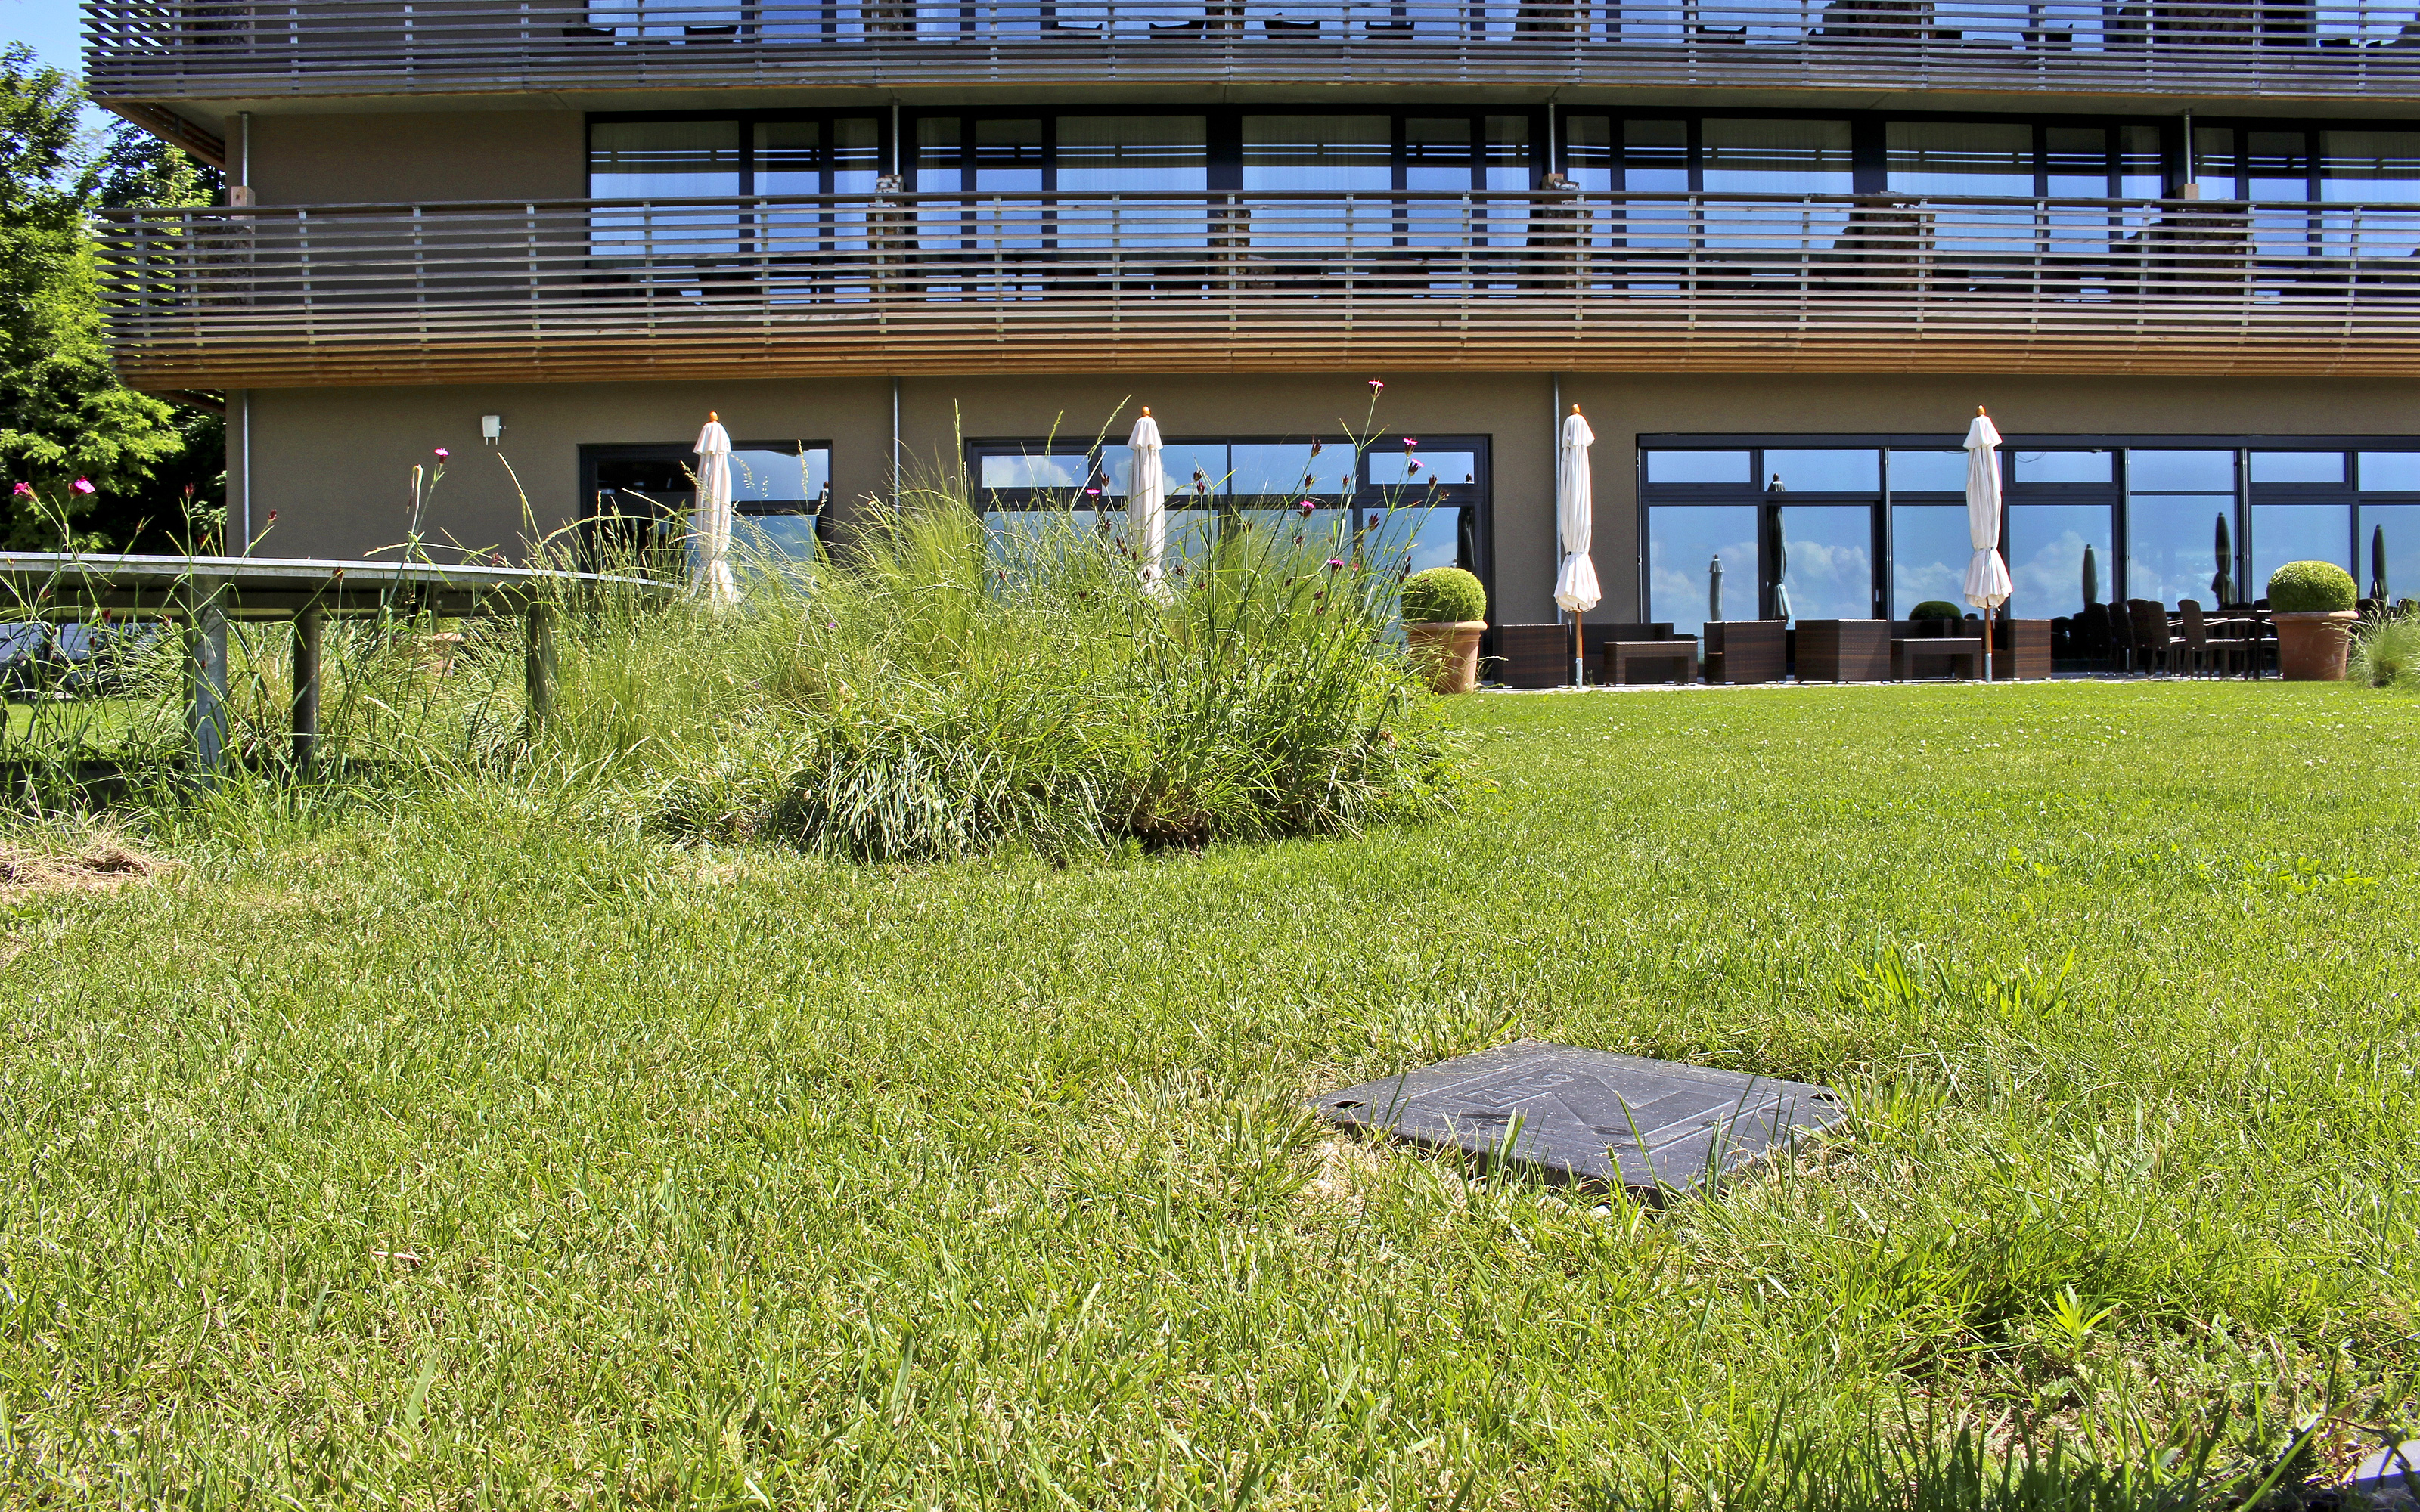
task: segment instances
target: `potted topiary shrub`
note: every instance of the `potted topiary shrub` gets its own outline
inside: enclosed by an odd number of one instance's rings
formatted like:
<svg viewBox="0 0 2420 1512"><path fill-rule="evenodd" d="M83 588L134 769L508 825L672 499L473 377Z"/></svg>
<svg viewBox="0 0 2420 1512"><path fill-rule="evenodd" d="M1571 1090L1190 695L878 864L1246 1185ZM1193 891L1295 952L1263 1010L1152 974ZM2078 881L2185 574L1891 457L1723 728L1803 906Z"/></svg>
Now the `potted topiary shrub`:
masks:
<svg viewBox="0 0 2420 1512"><path fill-rule="evenodd" d="M1403 583L1398 600L1412 657L1435 693L1463 694L1476 687L1479 642L1485 626L1486 601L1483 587L1475 576L1459 568L1440 567L1414 574Z"/></svg>
<svg viewBox="0 0 2420 1512"><path fill-rule="evenodd" d="M1933 637L1954 636L1962 624L1963 612L1957 605L1945 601L1934 600L1917 603L1911 610L1909 618L1917 634Z"/></svg>
<svg viewBox="0 0 2420 1512"><path fill-rule="evenodd" d="M2271 617L2278 638L2280 672L2287 680L2342 680L2346 675L2350 637L2358 594L2354 579L2343 567L2330 563L2304 561L2288 563L2273 573L2267 587Z"/></svg>

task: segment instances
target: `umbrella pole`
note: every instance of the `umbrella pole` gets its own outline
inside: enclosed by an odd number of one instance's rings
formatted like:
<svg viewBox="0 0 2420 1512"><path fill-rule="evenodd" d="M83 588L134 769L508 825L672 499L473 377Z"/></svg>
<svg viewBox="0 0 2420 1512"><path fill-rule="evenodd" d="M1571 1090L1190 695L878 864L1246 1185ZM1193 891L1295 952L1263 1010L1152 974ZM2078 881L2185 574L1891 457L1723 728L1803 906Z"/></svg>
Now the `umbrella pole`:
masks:
<svg viewBox="0 0 2420 1512"><path fill-rule="evenodd" d="M1583 617L1580 611L1574 609L1571 613L1573 630L1572 646L1574 664L1574 687L1585 687L1582 623Z"/></svg>
<svg viewBox="0 0 2420 1512"><path fill-rule="evenodd" d="M1989 684L1993 679L1992 674L1993 624L1996 611L1995 608L1987 607L1983 621L1982 652L1982 680Z"/></svg>

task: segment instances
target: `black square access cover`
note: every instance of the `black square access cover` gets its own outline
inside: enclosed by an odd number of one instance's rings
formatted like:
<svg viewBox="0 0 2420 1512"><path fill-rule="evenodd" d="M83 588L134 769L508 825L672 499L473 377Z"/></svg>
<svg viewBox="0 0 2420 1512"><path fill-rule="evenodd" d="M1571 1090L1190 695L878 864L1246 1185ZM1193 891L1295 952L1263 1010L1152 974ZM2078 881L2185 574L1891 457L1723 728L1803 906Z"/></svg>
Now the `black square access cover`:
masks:
<svg viewBox="0 0 2420 1512"><path fill-rule="evenodd" d="M1524 1040L1328 1094L1315 1101L1321 1115L1342 1126L1378 1130L1434 1148L1457 1149L1561 1183L1621 1184L1648 1196L1679 1191L1760 1157L1801 1133L1826 1128L1846 1117L1837 1093L1811 1085Z"/></svg>

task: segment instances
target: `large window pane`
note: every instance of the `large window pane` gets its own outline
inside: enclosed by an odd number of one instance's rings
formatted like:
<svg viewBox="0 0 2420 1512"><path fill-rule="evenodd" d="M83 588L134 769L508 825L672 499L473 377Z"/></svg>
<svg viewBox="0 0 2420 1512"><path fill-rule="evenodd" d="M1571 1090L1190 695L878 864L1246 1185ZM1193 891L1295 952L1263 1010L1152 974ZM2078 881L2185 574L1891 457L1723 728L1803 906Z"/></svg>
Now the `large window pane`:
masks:
<svg viewBox="0 0 2420 1512"><path fill-rule="evenodd" d="M1938 599L1962 605L1965 568L1973 554L1966 513L1962 505L1895 505L1892 511L1892 618L1907 618L1916 603Z"/></svg>
<svg viewBox="0 0 2420 1512"><path fill-rule="evenodd" d="M2252 567L2256 595L2265 595L2270 574L2288 562L2305 560L2329 562L2354 571L2358 581L2367 562L2356 565L2352 559L2350 505L2314 503L2256 503L2252 509Z"/></svg>
<svg viewBox="0 0 2420 1512"><path fill-rule="evenodd" d="M1745 451L1652 451L1647 455L1647 482L1652 485L1671 485L1751 484L1750 454Z"/></svg>
<svg viewBox="0 0 2420 1512"><path fill-rule="evenodd" d="M592 198L643 200L694 197L736 197L739 193L739 129L737 120L596 123L590 128L589 193ZM737 209L686 208L668 209L598 209L592 212L592 239L599 255L635 259L727 257L739 252Z"/></svg>
<svg viewBox="0 0 2420 1512"><path fill-rule="evenodd" d="M1073 490L1083 486L1089 471L1086 459L1077 455L985 455L980 460L978 486L985 489L1032 489Z"/></svg>
<svg viewBox="0 0 2420 1512"><path fill-rule="evenodd" d="M2334 131L2320 132L2320 197L2332 203L2412 208L2333 212L2327 217L2330 235L2327 249L2332 255L2377 257L2412 255L2420 245L2420 132L2383 131Z"/></svg>
<svg viewBox="0 0 2420 1512"><path fill-rule="evenodd" d="M1391 213L1384 200L1353 204L1260 197L1287 191L1332 191L1383 196L1393 185L1392 122L1386 116L1246 116L1242 122L1243 147L1242 186L1252 200L1252 242L1264 246L1334 244L1349 238L1357 243L1376 244L1390 238Z"/></svg>
<svg viewBox="0 0 2420 1512"><path fill-rule="evenodd" d="M1134 193L1158 191L1190 193L1207 190L1205 117L1197 116L1065 116L1057 121L1057 188L1069 191Z"/></svg>
<svg viewBox="0 0 2420 1512"><path fill-rule="evenodd" d="M2194 598L2208 608L2214 604L2213 578L2223 573L2217 548L2217 535L2224 520L2231 540L2234 501L2232 494L2187 495L2139 495L2129 493L2127 530L2128 564L2127 595L2172 607L2184 598ZM2231 579L2231 563L2223 572Z"/></svg>
<svg viewBox="0 0 2420 1512"><path fill-rule="evenodd" d="M2032 196L2035 189L2032 127L2020 123L1932 122L1887 122L1888 187L1892 193L1923 195Z"/></svg>
<svg viewBox="0 0 2420 1512"><path fill-rule="evenodd" d="M2379 532L2382 529L2386 561L2385 597L2390 601L2420 597L2420 503L2364 504L2360 510L2361 538L2359 582L2366 594L2374 588L2372 554Z"/></svg>
<svg viewBox="0 0 2420 1512"><path fill-rule="evenodd" d="M1364 521L1363 550L1365 561L1413 572L1459 563L1462 512L1461 507L1410 505L1366 513Z"/></svg>
<svg viewBox="0 0 2420 1512"><path fill-rule="evenodd" d="M2104 504L2009 504L2005 556L2013 581L2009 611L2021 618L2068 617L2080 612L2086 601L2085 571L2087 549L2091 555L2093 602L2109 603L2116 584L2111 507Z"/></svg>
<svg viewBox="0 0 2420 1512"><path fill-rule="evenodd" d="M1371 453L1366 459L1367 479L1372 486L1386 487L1435 485L1454 487L1474 482L1476 455L1469 452L1430 452L1378 450Z"/></svg>
<svg viewBox="0 0 2420 1512"><path fill-rule="evenodd" d="M1761 610L1758 509L1754 505L1666 506L1649 508L1649 619L1672 623L1677 633L1699 634L1714 608L1722 619L1756 619ZM1720 563L1719 578L1711 569L1715 562Z"/></svg>
<svg viewBox="0 0 2420 1512"><path fill-rule="evenodd" d="M1893 495L1927 492L1951 492L1962 494L1966 486L1967 454L1962 451L1894 451L1889 454L1889 483Z"/></svg>
<svg viewBox="0 0 2420 1512"><path fill-rule="evenodd" d="M1796 450L1768 449L1764 455L1767 488L1777 481L1786 492L1839 492L1878 493L1881 486L1879 454L1875 451L1819 449Z"/></svg>
<svg viewBox="0 0 2420 1512"><path fill-rule="evenodd" d="M1702 122L1703 188L1709 192L1782 194L1846 194L1854 190L1850 124L1843 120L1711 119Z"/></svg>
<svg viewBox="0 0 2420 1512"><path fill-rule="evenodd" d="M735 504L814 501L830 483L829 451L817 448L796 452L737 448L731 453L730 467Z"/></svg>
<svg viewBox="0 0 2420 1512"><path fill-rule="evenodd" d="M1295 443L1235 443L1229 448L1233 477L1230 490L1238 497L1299 497L1305 495L1335 496L1348 489L1353 453L1349 446L1323 447L1315 457L1311 442Z"/></svg>
<svg viewBox="0 0 2420 1512"><path fill-rule="evenodd" d="M1864 505L1788 505L1779 511L1787 558L1783 578L1794 619L1862 619L1873 617L1872 509Z"/></svg>

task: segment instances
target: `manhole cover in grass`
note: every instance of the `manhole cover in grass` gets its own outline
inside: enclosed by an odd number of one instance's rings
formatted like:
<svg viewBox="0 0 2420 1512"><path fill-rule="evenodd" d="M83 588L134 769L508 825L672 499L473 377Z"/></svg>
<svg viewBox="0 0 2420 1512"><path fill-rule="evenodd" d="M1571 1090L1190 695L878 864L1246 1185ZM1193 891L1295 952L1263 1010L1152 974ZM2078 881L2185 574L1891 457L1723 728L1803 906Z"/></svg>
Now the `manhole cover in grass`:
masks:
<svg viewBox="0 0 2420 1512"><path fill-rule="evenodd" d="M1761 1157L1802 1133L1826 1128L1846 1117L1837 1094L1816 1086L1523 1040L1326 1095L1314 1104L1326 1119L1343 1126L1377 1130L1434 1148L1454 1149L1562 1183L1620 1184L1649 1196L1683 1189Z"/></svg>

